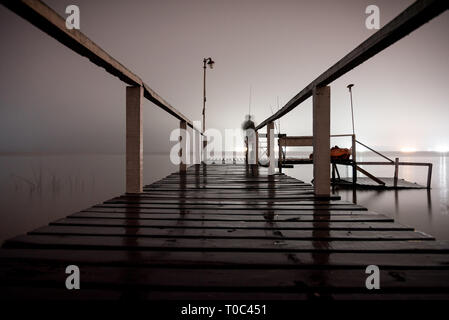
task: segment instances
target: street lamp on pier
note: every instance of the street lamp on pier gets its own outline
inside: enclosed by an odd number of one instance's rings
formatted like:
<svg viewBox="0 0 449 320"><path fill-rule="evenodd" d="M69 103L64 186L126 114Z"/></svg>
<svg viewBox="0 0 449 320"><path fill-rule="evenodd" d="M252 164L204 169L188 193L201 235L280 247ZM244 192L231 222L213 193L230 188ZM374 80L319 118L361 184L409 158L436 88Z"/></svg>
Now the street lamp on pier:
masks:
<svg viewBox="0 0 449 320"><path fill-rule="evenodd" d="M205 152L205 150L207 143L206 136L205 138L204 134L206 127L205 119L206 103L206 72L207 66L211 69L213 69L215 63L212 59L211 57L207 58L204 58L203 61L203 101L202 118L202 122L203 142L203 152ZM203 163L205 163L205 158L203 155Z"/></svg>
<svg viewBox="0 0 449 320"><path fill-rule="evenodd" d="M202 130L203 134L205 130L205 118L206 98L206 72L207 66L211 69L213 69L215 63L212 59L211 57L207 58L204 58L203 61L203 105L202 114L203 118L202 125Z"/></svg>

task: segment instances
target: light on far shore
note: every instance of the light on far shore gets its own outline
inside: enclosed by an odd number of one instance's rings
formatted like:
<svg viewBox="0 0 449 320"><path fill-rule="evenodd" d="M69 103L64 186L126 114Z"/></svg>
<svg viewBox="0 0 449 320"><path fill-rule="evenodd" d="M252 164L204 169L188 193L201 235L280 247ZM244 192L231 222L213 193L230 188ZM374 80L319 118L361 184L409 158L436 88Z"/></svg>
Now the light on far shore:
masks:
<svg viewBox="0 0 449 320"><path fill-rule="evenodd" d="M428 148L427 151L428 152L449 153L449 146L439 145L441 146L436 146L432 148ZM402 147L401 149L400 147L400 152L407 153L414 153L419 151L418 149L414 147ZM420 151L424 151L425 149L421 150Z"/></svg>
<svg viewBox="0 0 449 320"><path fill-rule="evenodd" d="M403 147L399 150L402 152L407 153L412 153L417 151L417 149L413 147Z"/></svg>
<svg viewBox="0 0 449 320"><path fill-rule="evenodd" d="M436 146L434 150L434 151L442 153L445 153L449 152L449 146L444 146L444 145L442 146Z"/></svg>

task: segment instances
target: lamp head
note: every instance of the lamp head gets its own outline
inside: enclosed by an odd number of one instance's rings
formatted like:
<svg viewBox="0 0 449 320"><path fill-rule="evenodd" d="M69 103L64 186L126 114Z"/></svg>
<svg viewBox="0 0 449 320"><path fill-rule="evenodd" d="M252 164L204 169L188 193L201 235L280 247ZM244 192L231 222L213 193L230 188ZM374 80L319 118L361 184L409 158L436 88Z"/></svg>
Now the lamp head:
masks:
<svg viewBox="0 0 449 320"><path fill-rule="evenodd" d="M349 89L351 89L354 85L355 84L350 84L346 87Z"/></svg>
<svg viewBox="0 0 449 320"><path fill-rule="evenodd" d="M209 69L213 69L215 62L210 58L207 59L207 65L211 68Z"/></svg>

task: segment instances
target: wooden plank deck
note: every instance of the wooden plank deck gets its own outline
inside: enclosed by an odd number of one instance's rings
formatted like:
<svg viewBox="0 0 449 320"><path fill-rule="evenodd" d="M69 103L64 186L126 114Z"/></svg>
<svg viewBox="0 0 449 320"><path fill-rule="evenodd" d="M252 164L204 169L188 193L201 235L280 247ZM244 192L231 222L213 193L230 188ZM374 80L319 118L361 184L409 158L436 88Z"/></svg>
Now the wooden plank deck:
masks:
<svg viewBox="0 0 449 320"><path fill-rule="evenodd" d="M0 299L38 298L49 299L166 299L170 300L203 299L297 300L314 299L399 299L411 298L449 299L449 243L436 240L430 236L394 222L391 218L339 199L336 195L327 200L314 198L312 186L285 175L267 176L267 168L260 168L258 174L253 176L244 165L210 165L201 167L190 167L185 175L176 173L145 187L143 194L124 194L33 231L6 241L0 251ZM65 287L65 267L71 264L77 265L81 272L81 289L68 291ZM380 290L370 291L365 288L365 268L373 263L381 269Z"/></svg>

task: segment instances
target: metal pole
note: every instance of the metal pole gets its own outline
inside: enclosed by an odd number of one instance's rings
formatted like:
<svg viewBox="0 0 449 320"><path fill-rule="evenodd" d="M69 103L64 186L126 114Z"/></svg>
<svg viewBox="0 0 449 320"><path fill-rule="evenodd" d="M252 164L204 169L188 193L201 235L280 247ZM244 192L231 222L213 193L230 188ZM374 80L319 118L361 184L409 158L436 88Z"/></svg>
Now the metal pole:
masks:
<svg viewBox="0 0 449 320"><path fill-rule="evenodd" d="M203 59L203 98L203 105L202 116L203 118L202 129L203 134L205 130L205 117L206 99L206 63L207 59Z"/></svg>
<svg viewBox="0 0 449 320"><path fill-rule="evenodd" d="M206 158L205 154L206 150L205 150L207 143L206 138L204 134L205 130L205 118L206 98L206 63L207 59L204 58L203 61L203 100L202 121L202 132L203 134L201 139L202 141L202 159L201 163L204 164L206 163Z"/></svg>
<svg viewBox="0 0 449 320"><path fill-rule="evenodd" d="M205 149L207 145L207 141L205 136L204 134L206 126L205 119L206 99L206 68L208 64L211 69L212 69L215 62L213 61L211 57L207 58L204 58L203 61L203 108L202 113L203 119L202 124L203 140L203 154ZM206 160L204 154L203 155L203 162L204 164Z"/></svg>
<svg viewBox="0 0 449 320"><path fill-rule="evenodd" d="M354 190L355 190L357 181L357 164L356 145L356 138L354 133L352 136L352 181Z"/></svg>
<svg viewBox="0 0 449 320"><path fill-rule="evenodd" d="M350 84L346 87L349 89L351 105L352 124L352 127L353 135L355 135L354 120L353 105L352 92L352 88L354 85L355 84Z"/></svg>

